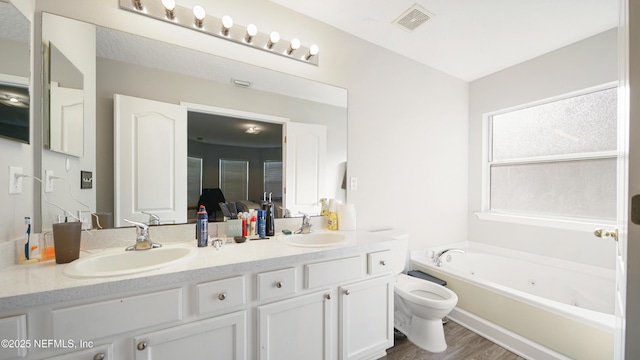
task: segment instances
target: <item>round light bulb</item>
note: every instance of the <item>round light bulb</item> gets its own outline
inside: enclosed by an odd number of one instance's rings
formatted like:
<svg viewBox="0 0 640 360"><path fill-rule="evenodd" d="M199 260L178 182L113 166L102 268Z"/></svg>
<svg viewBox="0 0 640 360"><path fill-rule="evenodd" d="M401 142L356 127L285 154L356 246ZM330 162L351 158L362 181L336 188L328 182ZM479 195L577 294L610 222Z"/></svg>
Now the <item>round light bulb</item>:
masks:
<svg viewBox="0 0 640 360"><path fill-rule="evenodd" d="M299 48L301 44L299 39L297 38L293 38L295 39L292 39L290 46L292 50L295 50Z"/></svg>
<svg viewBox="0 0 640 360"><path fill-rule="evenodd" d="M312 44L310 47L309 54L313 56L317 55L319 52L319 46L315 44Z"/></svg>
<svg viewBox="0 0 640 360"><path fill-rule="evenodd" d="M175 9L176 3L175 5L175 0L162 0L162 3L166 10L172 11Z"/></svg>
<svg viewBox="0 0 640 360"><path fill-rule="evenodd" d="M222 24L225 29L230 29L233 25L233 21L232 17L228 15L224 15L222 18Z"/></svg>
<svg viewBox="0 0 640 360"><path fill-rule="evenodd" d="M280 36L278 32L276 31L272 31L270 35L270 42L274 44L278 42L280 40Z"/></svg>
<svg viewBox="0 0 640 360"><path fill-rule="evenodd" d="M256 25L252 24L249 24L247 27L247 33L249 36L253 36L257 35L258 30L257 29Z"/></svg>
<svg viewBox="0 0 640 360"><path fill-rule="evenodd" d="M193 11L195 18L201 21L205 18L206 14L206 13L203 7L198 5L196 5L193 9Z"/></svg>

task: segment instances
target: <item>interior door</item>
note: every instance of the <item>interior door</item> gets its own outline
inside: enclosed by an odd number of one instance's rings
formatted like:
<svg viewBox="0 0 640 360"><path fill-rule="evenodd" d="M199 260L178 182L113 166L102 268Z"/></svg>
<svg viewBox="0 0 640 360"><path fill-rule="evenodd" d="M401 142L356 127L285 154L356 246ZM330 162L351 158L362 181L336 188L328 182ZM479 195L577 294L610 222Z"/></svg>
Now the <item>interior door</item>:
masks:
<svg viewBox="0 0 640 360"><path fill-rule="evenodd" d="M148 223L149 215L144 213L152 213L159 216L161 223L185 223L187 219L187 109L183 106L116 94L114 98L114 168L115 177L114 222L115 227L126 225L124 219Z"/></svg>
<svg viewBox="0 0 640 360"><path fill-rule="evenodd" d="M327 130L325 125L306 124L289 122L285 124L285 185L284 200L285 208L294 216L300 213L319 214L320 210L319 200L324 196L326 183L325 167L327 147Z"/></svg>

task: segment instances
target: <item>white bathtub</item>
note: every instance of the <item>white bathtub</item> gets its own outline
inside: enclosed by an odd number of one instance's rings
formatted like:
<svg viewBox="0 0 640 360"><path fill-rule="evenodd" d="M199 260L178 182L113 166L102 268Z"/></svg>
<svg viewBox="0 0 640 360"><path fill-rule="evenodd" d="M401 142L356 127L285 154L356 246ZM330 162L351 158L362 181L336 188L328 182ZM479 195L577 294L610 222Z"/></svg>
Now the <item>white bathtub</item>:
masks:
<svg viewBox="0 0 640 360"><path fill-rule="evenodd" d="M438 248L411 252L411 261L414 268L443 279L459 298L458 305L450 317L460 323L525 357L533 359L613 359L615 270L574 263L471 242L466 242ZM433 251L440 251L446 248L462 248L466 254L451 252L443 257L442 267L437 267L432 258Z"/></svg>

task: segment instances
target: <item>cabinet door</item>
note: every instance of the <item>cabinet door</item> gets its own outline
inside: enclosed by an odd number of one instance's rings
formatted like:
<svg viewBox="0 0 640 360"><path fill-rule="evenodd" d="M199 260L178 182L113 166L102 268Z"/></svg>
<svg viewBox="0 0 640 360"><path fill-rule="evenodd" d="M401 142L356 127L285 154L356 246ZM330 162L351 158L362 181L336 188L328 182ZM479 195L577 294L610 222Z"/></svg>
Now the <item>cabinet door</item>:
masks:
<svg viewBox="0 0 640 360"><path fill-rule="evenodd" d="M111 360L115 359L113 352L112 345L107 345L98 346L93 348L78 351L54 357L46 358L48 360Z"/></svg>
<svg viewBox="0 0 640 360"><path fill-rule="evenodd" d="M385 276L340 287L340 342L341 360L370 358L375 353L384 354L384 350L393 346L393 276Z"/></svg>
<svg viewBox="0 0 640 360"><path fill-rule="evenodd" d="M135 360L174 360L178 359L201 360L209 359L224 360L246 360L246 311L238 312L167 329L140 336L134 337L135 355Z"/></svg>
<svg viewBox="0 0 640 360"><path fill-rule="evenodd" d="M331 317L331 295L330 290L280 301L258 307L258 360L298 360L302 359L309 360L325 360L331 358L330 350L332 334Z"/></svg>

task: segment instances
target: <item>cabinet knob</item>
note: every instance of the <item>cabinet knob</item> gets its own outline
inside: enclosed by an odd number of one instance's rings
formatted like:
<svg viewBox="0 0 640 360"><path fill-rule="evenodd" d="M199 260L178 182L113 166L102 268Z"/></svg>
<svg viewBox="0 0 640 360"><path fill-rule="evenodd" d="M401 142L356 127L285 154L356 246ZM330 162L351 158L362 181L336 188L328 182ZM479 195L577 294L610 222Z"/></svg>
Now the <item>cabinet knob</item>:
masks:
<svg viewBox="0 0 640 360"><path fill-rule="evenodd" d="M325 297L327 300L331 300L331 294L329 293L325 295Z"/></svg>
<svg viewBox="0 0 640 360"><path fill-rule="evenodd" d="M145 350L147 346L147 342L140 342L137 344L137 348L140 352L141 351Z"/></svg>
<svg viewBox="0 0 640 360"><path fill-rule="evenodd" d="M282 281L278 281L276 284L277 289L278 288L282 288L284 284L283 283Z"/></svg>
<svg viewBox="0 0 640 360"><path fill-rule="evenodd" d="M386 266L386 260L381 260L380 263L382 266Z"/></svg>
<svg viewBox="0 0 640 360"><path fill-rule="evenodd" d="M344 291L345 296L346 295L350 295L350 289L349 291L348 289Z"/></svg>
<svg viewBox="0 0 640 360"><path fill-rule="evenodd" d="M218 295L218 299L221 301L225 300L227 296L227 294L225 293L221 293Z"/></svg>
<svg viewBox="0 0 640 360"><path fill-rule="evenodd" d="M96 354L93 358L93 360L104 360L105 358L105 354L103 353L100 353Z"/></svg>

